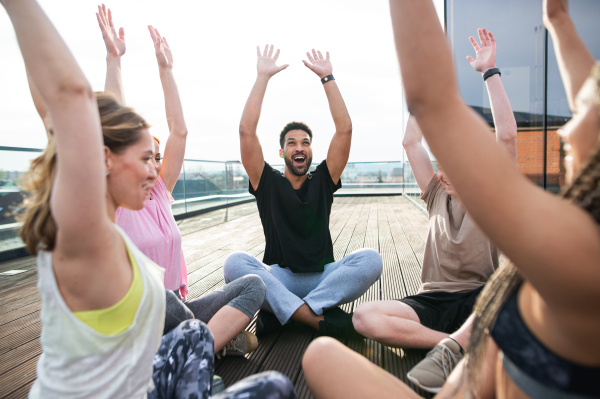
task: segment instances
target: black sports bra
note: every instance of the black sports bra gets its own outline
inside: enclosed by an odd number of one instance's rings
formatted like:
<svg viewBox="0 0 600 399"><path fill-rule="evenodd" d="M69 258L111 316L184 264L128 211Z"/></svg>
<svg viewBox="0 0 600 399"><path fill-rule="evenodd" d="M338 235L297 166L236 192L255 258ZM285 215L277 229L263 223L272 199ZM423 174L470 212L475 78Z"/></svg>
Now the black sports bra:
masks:
<svg viewBox="0 0 600 399"><path fill-rule="evenodd" d="M562 358L555 354L542 344L532 333L525 324L520 314L517 301L519 288L510 297L501 309L491 334L496 344L503 354L503 365L506 373L521 390L533 399L577 399L600 398L600 367L587 367L578 365Z"/></svg>

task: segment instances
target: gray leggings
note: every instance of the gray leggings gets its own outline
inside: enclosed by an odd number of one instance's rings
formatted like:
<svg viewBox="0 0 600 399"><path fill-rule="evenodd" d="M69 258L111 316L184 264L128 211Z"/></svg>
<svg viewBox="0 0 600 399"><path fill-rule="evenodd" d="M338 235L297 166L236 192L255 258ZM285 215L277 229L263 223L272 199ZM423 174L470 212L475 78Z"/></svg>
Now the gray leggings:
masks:
<svg viewBox="0 0 600 399"><path fill-rule="evenodd" d="M169 290L166 290L166 315L163 336L179 325L182 321L192 319L197 319L207 323L223 306L228 305L242 312L252 319L257 310L262 306L266 293L266 286L260 277L256 275L246 275L231 282L222 287L217 289L191 301L185 302L181 301L176 294Z"/></svg>

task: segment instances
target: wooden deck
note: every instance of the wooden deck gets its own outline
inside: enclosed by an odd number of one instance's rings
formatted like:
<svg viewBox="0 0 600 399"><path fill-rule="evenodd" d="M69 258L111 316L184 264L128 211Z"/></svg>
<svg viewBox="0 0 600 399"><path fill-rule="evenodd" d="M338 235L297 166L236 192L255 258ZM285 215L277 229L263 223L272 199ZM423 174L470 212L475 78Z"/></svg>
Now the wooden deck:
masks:
<svg viewBox="0 0 600 399"><path fill-rule="evenodd" d="M333 204L330 227L336 260L359 248L373 248L382 254L384 266L382 277L359 299L342 307L347 311L353 311L357 305L365 301L395 299L416 293L420 283L421 264L428 228L427 218L419 209L401 196L381 197L336 197ZM35 366L41 351L39 340L41 325L39 315L41 303L36 284L37 275L34 257L0 263L0 272L17 269L27 272L8 277L0 275L0 398L25 398L36 375ZM183 235L183 248L188 267L189 299L193 299L224 284L222 267L225 257L233 251L246 251L261 260L265 242L255 202L198 216L178 223ZM299 398L312 398L300 366L304 350L316 334L311 328L291 322L281 331L260 340L258 349L244 358L227 357L217 362L215 373L223 378L227 386L244 377L261 371L276 370L286 374L296 386ZM389 348L370 340L351 340L343 343L406 382L405 373L424 356L425 351ZM254 331L254 319L247 329Z"/></svg>

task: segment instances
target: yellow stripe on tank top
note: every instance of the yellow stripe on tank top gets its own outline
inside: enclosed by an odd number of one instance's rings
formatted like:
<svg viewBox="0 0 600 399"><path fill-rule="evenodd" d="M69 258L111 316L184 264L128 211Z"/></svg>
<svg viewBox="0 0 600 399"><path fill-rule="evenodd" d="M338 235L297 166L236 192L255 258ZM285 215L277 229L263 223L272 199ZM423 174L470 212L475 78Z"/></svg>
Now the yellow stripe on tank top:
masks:
<svg viewBox="0 0 600 399"><path fill-rule="evenodd" d="M143 284L138 266L128 247L126 246L133 273L133 278L131 286L125 296L116 304L108 308L97 310L74 312L75 316L99 333L107 335L116 335L128 329L132 324L141 300L143 291Z"/></svg>

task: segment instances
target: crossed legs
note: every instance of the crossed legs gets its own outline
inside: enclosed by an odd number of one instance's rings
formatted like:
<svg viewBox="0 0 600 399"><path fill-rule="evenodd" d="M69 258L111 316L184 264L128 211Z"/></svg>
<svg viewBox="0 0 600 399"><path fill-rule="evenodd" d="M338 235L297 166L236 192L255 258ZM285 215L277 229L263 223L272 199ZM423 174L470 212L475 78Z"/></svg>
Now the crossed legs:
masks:
<svg viewBox="0 0 600 399"><path fill-rule="evenodd" d="M349 302L359 297L380 277L382 269L382 262L381 257L376 251L369 249L361 249L353 252L339 261L326 265L324 272L310 273L294 273L277 265L266 265L250 255L242 252L233 253L225 260L224 267L225 281L227 282L248 274L256 274L262 278L267 288L266 298L262 308L275 314L281 324L285 324L289 319L297 320L317 329L324 310Z"/></svg>
<svg viewBox="0 0 600 399"><path fill-rule="evenodd" d="M392 301L368 302L360 305L356 310L353 317L353 323L355 328L360 334L389 346L409 348L431 349L443 339L450 336L466 350L472 323L472 316L453 334L433 330L422 325L417 314L412 307L402 302L394 300Z"/></svg>

